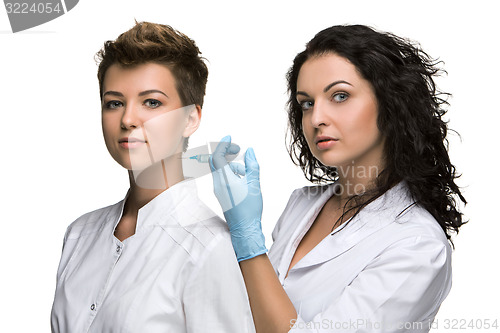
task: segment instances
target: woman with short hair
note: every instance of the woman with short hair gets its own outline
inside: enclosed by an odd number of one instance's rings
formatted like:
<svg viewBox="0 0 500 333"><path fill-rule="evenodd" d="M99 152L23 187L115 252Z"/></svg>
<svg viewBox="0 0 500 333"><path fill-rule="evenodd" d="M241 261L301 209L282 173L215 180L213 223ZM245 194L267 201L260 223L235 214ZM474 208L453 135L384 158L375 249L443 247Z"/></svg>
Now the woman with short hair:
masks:
<svg viewBox="0 0 500 333"><path fill-rule="evenodd" d="M115 204L83 215L68 227L57 276L57 284L51 318L52 332L148 332L255 332L243 282L231 244L226 224L198 198L194 182L184 178L180 154L186 150L188 138L199 126L208 73L207 68L194 41L169 26L141 21L115 41L107 41L97 57L100 61L98 75L102 105L102 125L105 142L112 157L127 170L130 187L125 199ZM227 315L227 308L231 308L231 316Z"/></svg>

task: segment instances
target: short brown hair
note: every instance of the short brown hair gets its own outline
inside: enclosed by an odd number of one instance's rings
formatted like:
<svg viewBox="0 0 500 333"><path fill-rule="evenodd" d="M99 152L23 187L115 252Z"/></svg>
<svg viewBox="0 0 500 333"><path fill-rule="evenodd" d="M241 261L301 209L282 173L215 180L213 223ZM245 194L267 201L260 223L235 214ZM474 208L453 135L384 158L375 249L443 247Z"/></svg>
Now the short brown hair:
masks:
<svg viewBox="0 0 500 333"><path fill-rule="evenodd" d="M99 64L98 76L101 99L103 92L103 82L107 69L114 64L119 64L123 66L133 66L151 62L167 66L175 78L177 91L184 106L194 104L202 106L207 82L208 70L200 51L193 40L169 26L147 22L136 22L135 26L122 34L114 41L106 41L103 47L96 55L96 60Z"/></svg>

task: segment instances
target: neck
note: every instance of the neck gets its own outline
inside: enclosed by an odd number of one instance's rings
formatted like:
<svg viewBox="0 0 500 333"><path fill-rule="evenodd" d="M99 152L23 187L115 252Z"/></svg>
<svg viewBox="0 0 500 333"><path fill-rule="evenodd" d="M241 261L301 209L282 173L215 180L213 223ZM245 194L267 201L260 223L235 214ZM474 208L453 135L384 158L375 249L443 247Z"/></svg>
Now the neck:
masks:
<svg viewBox="0 0 500 333"><path fill-rule="evenodd" d="M128 215L137 216L137 211L158 195L180 181L184 180L181 158L178 155L172 156L150 166L146 169L140 171L134 170L128 170L129 175L130 189L124 209L124 215Z"/></svg>
<svg viewBox="0 0 500 333"><path fill-rule="evenodd" d="M385 165L383 160L379 158L370 158L367 155L366 158L353 161L344 164L337 167L339 178L336 183L339 183L339 196L342 202L346 202L351 197L355 195L359 195L372 189L375 188L375 181L377 177L383 169Z"/></svg>

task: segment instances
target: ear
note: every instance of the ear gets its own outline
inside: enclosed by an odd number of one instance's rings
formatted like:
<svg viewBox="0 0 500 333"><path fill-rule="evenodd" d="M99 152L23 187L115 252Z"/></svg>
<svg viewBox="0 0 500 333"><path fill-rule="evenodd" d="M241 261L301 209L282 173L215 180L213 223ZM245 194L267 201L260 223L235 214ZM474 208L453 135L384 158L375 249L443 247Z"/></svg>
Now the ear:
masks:
<svg viewBox="0 0 500 333"><path fill-rule="evenodd" d="M193 105L189 112L188 110L187 118L187 122L185 128L183 132L183 137L190 137L198 128L200 124L202 112L201 106L199 105Z"/></svg>

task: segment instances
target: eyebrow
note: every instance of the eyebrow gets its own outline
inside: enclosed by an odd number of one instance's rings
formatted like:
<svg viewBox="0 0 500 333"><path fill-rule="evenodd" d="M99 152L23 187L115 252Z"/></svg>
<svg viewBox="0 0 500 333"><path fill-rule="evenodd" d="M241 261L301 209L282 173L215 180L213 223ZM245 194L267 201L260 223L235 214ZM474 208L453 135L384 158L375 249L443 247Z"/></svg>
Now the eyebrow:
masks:
<svg viewBox="0 0 500 333"><path fill-rule="evenodd" d="M113 91L107 91L103 94L103 98L106 95L111 95L116 96L123 97L123 94L119 92Z"/></svg>
<svg viewBox="0 0 500 333"><path fill-rule="evenodd" d="M159 93L164 95L164 96L168 98L168 96L163 92L159 90L151 89L153 90L147 90L140 93L139 92L139 96L142 96L147 95L153 93Z"/></svg>
<svg viewBox="0 0 500 333"><path fill-rule="evenodd" d="M340 80L333 82L326 86L323 91L325 93L329 90L334 86L338 84L343 84L341 83L346 84L351 86L353 85L348 82L343 80Z"/></svg>
<svg viewBox="0 0 500 333"><path fill-rule="evenodd" d="M335 81L327 85L323 90L324 94L325 93L329 90L334 86L338 84L346 84L351 86L353 85L348 82L343 80L337 80L339 81ZM308 97L310 96L305 92L301 91L297 91L296 95L302 95Z"/></svg>
<svg viewBox="0 0 500 333"><path fill-rule="evenodd" d="M168 96L163 92L159 90L151 89L153 90L148 90L140 92L139 95L140 96L149 95L147 94L156 93L160 93L167 97L168 99ZM107 91L103 94L103 98L105 95L109 95L121 97L125 96L120 92L114 91Z"/></svg>

